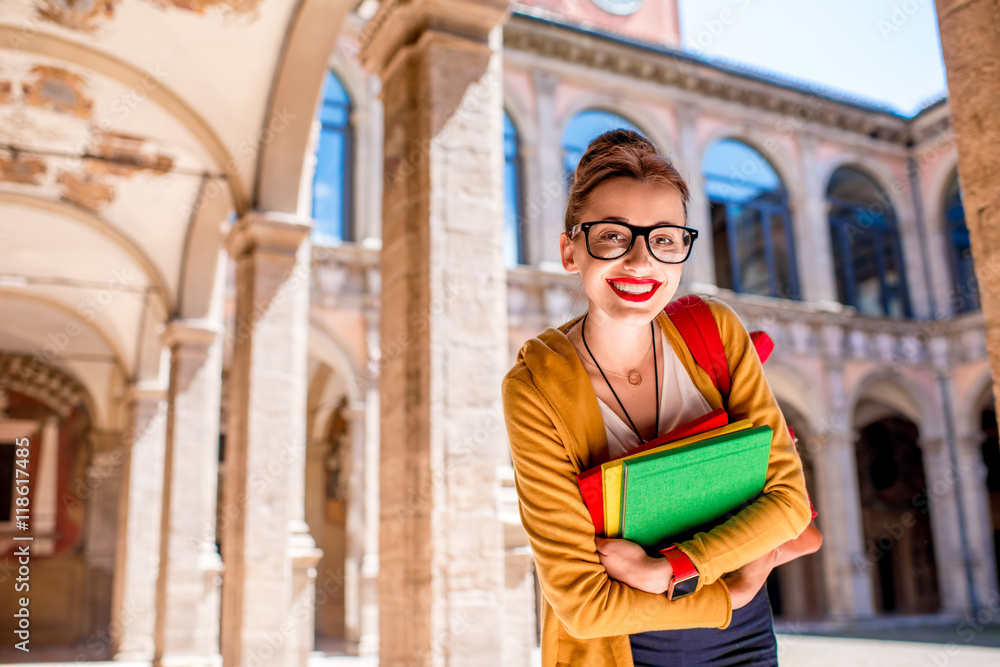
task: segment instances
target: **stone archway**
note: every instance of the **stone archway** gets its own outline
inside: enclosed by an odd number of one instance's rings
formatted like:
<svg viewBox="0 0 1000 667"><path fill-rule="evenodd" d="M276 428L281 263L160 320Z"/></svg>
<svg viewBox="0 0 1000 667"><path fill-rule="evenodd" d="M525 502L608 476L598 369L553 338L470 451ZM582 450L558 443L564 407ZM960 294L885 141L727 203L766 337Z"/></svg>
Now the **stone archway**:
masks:
<svg viewBox="0 0 1000 667"><path fill-rule="evenodd" d="M920 432L916 424L901 415L890 412L863 425L858 424L855 446L862 520L863 539L866 561L871 567L875 610L879 613L917 614L938 612L941 607L930 506L934 499L929 491L924 469L924 458L919 443Z"/></svg>
<svg viewBox="0 0 1000 667"><path fill-rule="evenodd" d="M115 463L115 438L96 430L86 389L74 378L53 367L22 355L4 354L0 356L0 554L5 554L6 569L0 575L13 586L13 569L18 561L13 552L26 542L14 542L15 536L30 536L30 647L69 647L86 637L98 637L111 618L111 587L115 555L115 518L102 512L109 500L113 503L121 481L120 466ZM3 596L0 632L13 637L19 596ZM87 658L107 658L108 645L95 640L87 649ZM27 512L20 510L22 496L14 492L28 479Z"/></svg>
<svg viewBox="0 0 1000 667"><path fill-rule="evenodd" d="M826 614L827 602L823 571L822 556L820 552L799 558L776 569L768 579L768 592L774 616L789 621L820 618ZM819 463L818 450L810 445L814 436L807 421L798 411L784 403L779 403L788 424L794 431L811 502L820 514L815 521L822 531L822 509L817 504L818 494L815 468Z"/></svg>
<svg viewBox="0 0 1000 667"><path fill-rule="evenodd" d="M980 449L983 463L986 469L985 483L987 499L990 515L990 522L989 526L992 530L992 539L994 562L997 578L1000 582L1000 439L998 439L998 429L996 412L993 408L994 402L990 396L989 405L981 410L982 439Z"/></svg>

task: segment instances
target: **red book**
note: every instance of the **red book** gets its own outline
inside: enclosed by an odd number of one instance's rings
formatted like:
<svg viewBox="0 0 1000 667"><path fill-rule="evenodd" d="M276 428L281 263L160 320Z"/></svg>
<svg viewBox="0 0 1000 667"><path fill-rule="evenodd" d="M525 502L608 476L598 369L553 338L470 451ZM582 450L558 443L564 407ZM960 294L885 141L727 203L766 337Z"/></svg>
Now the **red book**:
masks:
<svg viewBox="0 0 1000 667"><path fill-rule="evenodd" d="M675 441L694 436L728 424L728 416L725 410L719 408L682 425L677 428L622 455L611 460L633 455ZM595 527L596 534L604 535L603 477L600 473L602 468L598 465L578 475L578 485Z"/></svg>

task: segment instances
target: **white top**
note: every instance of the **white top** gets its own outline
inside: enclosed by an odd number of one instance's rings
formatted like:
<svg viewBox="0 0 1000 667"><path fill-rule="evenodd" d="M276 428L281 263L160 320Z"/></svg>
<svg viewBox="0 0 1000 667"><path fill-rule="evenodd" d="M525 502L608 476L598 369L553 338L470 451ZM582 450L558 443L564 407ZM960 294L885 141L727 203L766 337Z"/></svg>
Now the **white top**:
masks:
<svg viewBox="0 0 1000 667"><path fill-rule="evenodd" d="M711 407L691 379L688 372L662 331L660 336L663 364L661 384L661 401L658 434L664 434L711 411ZM642 444L627 422L623 421L599 396L597 400L604 421L610 459L622 455Z"/></svg>

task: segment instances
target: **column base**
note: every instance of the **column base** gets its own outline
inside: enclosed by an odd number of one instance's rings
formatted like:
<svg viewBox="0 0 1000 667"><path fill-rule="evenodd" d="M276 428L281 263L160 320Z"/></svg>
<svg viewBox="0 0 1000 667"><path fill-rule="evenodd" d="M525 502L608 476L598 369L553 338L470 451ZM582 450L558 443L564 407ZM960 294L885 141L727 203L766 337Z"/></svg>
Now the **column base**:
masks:
<svg viewBox="0 0 1000 667"><path fill-rule="evenodd" d="M153 661L154 667L222 667L223 662L221 654L207 655L194 655L173 654L163 656Z"/></svg>

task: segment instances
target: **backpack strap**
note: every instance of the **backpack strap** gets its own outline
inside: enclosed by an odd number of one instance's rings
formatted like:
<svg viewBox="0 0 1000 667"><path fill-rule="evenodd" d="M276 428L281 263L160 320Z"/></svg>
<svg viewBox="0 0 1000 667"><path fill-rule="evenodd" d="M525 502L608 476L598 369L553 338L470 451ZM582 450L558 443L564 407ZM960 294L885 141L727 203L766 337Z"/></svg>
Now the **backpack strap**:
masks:
<svg viewBox="0 0 1000 667"><path fill-rule="evenodd" d="M664 310L686 343L697 364L705 370L722 396L724 405L728 404L728 398L731 386L731 382L726 354L718 327L707 304L701 297L692 294L673 301Z"/></svg>

